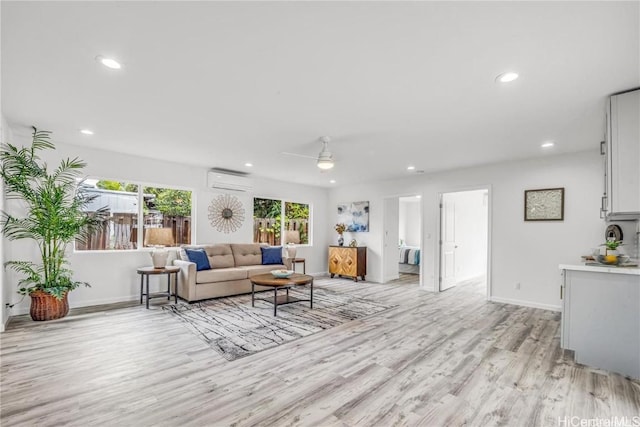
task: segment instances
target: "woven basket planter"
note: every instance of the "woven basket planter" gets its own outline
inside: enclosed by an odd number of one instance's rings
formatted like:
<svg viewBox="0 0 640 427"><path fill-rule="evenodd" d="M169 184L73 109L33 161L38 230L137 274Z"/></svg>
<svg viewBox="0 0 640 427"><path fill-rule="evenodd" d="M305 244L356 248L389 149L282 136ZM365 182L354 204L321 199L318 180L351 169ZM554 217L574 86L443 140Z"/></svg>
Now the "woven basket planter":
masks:
<svg viewBox="0 0 640 427"><path fill-rule="evenodd" d="M30 294L31 300L30 313L32 320L37 321L55 320L66 316L69 312L68 297L68 293L64 294L63 298L59 300L54 296L48 293L41 291L36 291Z"/></svg>

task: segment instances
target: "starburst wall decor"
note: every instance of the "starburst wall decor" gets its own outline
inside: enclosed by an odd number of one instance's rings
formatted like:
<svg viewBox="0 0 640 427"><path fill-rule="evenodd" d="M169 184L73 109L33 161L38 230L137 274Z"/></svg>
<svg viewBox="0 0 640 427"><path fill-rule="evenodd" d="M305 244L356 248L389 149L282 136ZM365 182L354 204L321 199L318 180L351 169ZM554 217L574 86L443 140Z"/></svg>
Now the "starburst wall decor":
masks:
<svg viewBox="0 0 640 427"><path fill-rule="evenodd" d="M208 217L211 224L217 231L226 233L226 234L237 231L241 227L245 217L245 210L237 197L227 194L219 195L219 196L212 200L208 208Z"/></svg>

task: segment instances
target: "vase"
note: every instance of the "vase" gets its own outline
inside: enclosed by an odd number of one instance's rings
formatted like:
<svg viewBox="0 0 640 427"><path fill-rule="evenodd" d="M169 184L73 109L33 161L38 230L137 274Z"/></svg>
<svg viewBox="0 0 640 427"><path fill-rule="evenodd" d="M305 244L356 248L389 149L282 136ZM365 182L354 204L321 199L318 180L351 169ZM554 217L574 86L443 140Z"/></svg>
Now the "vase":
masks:
<svg viewBox="0 0 640 427"><path fill-rule="evenodd" d="M605 252L604 261L607 264L617 264L618 262L618 251L616 250L607 249Z"/></svg>
<svg viewBox="0 0 640 427"><path fill-rule="evenodd" d="M339 246L343 246L344 244L344 239L342 234L340 234L338 240L338 244Z"/></svg>
<svg viewBox="0 0 640 427"><path fill-rule="evenodd" d="M31 300L30 313L32 320L37 321L45 321L59 319L64 317L69 313L68 294L66 291L61 299L57 299L55 296L43 291L39 290L30 293Z"/></svg>
<svg viewBox="0 0 640 427"><path fill-rule="evenodd" d="M165 268L167 261L169 253L165 247L159 246L154 248L154 249L150 254L153 264L154 269L161 269Z"/></svg>
<svg viewBox="0 0 640 427"><path fill-rule="evenodd" d="M295 244L288 244L286 248L286 257L288 258L295 259L297 250Z"/></svg>

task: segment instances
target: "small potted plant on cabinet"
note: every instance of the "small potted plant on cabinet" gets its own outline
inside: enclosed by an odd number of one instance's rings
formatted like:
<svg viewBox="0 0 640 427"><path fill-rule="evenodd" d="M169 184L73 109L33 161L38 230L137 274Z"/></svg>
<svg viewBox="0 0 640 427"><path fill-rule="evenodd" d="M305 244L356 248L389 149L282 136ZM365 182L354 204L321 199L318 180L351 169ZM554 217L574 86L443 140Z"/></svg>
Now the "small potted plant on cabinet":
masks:
<svg viewBox="0 0 640 427"><path fill-rule="evenodd" d="M78 158L62 160L56 169L49 171L46 163L39 158L39 151L55 148L48 131L38 131L34 126L31 147L19 147L9 144L2 144L0 151L0 176L4 181L7 198L18 200L21 204L20 215L2 211L0 219L0 226L3 234L9 240L29 239L35 241L39 250L40 262L24 261L9 261L4 264L23 276L19 283L18 293L31 296L30 314L33 320L51 320L63 317L68 313L68 292L87 283L74 281L68 263L66 249L74 240L86 237L105 221L107 212L105 207L90 213L84 209L96 196L83 191L79 174L86 164Z"/></svg>
<svg viewBox="0 0 640 427"><path fill-rule="evenodd" d="M335 225L335 229L338 234L339 234L338 243L339 247L344 245L344 239L343 234L346 230L347 228L345 224L343 223L339 223Z"/></svg>
<svg viewBox="0 0 640 427"><path fill-rule="evenodd" d="M618 257L619 253L617 248L623 244L622 240L609 239L602 245L605 246L605 255L603 256L602 261L607 264L618 264Z"/></svg>

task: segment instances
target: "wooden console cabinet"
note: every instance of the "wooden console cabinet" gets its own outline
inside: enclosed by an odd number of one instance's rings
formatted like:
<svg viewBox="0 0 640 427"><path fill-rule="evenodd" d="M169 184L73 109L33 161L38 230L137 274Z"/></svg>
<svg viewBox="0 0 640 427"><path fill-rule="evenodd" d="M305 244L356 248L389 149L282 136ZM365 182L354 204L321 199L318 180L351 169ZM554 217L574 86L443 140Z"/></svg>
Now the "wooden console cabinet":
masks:
<svg viewBox="0 0 640 427"><path fill-rule="evenodd" d="M336 275L351 277L357 282L359 276L363 280L365 280L366 270L366 247L356 247L330 246L328 259L329 267L329 272L332 278Z"/></svg>

